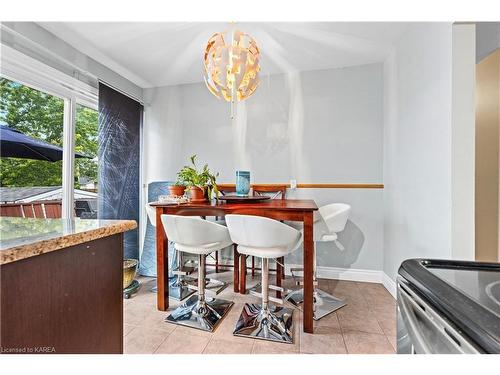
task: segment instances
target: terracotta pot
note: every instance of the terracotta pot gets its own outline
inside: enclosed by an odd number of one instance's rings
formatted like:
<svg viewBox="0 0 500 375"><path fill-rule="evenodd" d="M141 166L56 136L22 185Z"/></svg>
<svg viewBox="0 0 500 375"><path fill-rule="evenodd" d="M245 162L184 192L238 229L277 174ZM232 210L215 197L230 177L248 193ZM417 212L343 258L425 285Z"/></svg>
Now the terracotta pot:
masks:
<svg viewBox="0 0 500 375"><path fill-rule="evenodd" d="M169 194L175 196L183 196L185 191L185 186L175 185L171 185L167 188L169 188Z"/></svg>
<svg viewBox="0 0 500 375"><path fill-rule="evenodd" d="M189 189L190 197L191 201L196 203L197 202L202 202L206 201L205 193L206 192L198 187L190 187Z"/></svg>

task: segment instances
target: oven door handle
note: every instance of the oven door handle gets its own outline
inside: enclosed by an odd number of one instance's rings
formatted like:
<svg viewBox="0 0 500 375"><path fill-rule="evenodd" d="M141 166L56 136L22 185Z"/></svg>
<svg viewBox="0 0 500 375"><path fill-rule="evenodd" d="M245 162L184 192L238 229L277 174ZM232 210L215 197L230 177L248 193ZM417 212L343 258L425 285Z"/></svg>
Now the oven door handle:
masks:
<svg viewBox="0 0 500 375"><path fill-rule="evenodd" d="M419 308L418 305L411 300L411 296L407 294L402 287L399 287L397 292L398 296L399 305L402 313L403 320L406 326L406 328L412 340L412 344L418 353L425 354L431 354L432 352L419 331L416 323L417 319L414 312L412 308L408 307L408 303L409 303L416 308Z"/></svg>

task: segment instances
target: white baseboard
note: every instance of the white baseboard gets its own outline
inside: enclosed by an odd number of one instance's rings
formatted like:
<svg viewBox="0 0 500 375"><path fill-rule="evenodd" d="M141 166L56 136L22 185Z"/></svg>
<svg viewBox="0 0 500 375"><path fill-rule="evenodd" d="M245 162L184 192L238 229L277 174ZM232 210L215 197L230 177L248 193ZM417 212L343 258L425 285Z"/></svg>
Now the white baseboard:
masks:
<svg viewBox="0 0 500 375"><path fill-rule="evenodd" d="M395 281L394 281L385 273L383 273L382 283L383 285L389 292L393 297L393 298L397 299L397 287Z"/></svg>
<svg viewBox="0 0 500 375"><path fill-rule="evenodd" d="M318 266L317 269L318 277L320 278L340 280L378 283L382 284L396 300L396 283L386 274L382 271L374 270L328 267L324 267ZM303 266L296 264L285 264L285 272L287 275L291 275L290 268L300 268Z"/></svg>
<svg viewBox="0 0 500 375"><path fill-rule="evenodd" d="M361 269L342 268L332 267L324 267L318 266L317 268L318 278L333 279L351 281L367 282L376 283L382 283L382 271ZM289 264L285 264L285 272L287 275L291 275L290 268L299 268L303 265Z"/></svg>

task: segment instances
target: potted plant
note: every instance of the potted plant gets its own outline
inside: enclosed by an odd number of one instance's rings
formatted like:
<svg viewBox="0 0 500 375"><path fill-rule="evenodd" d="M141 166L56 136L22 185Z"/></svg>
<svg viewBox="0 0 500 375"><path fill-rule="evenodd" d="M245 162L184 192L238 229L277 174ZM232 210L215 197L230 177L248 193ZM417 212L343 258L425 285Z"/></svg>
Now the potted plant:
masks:
<svg viewBox="0 0 500 375"><path fill-rule="evenodd" d="M169 192L170 195L179 197L184 195L186 186L185 188L185 184L179 181L177 181L173 184L168 186Z"/></svg>
<svg viewBox="0 0 500 375"><path fill-rule="evenodd" d="M216 183L216 178L220 173L212 174L210 171L206 163L200 171L196 164L196 160L197 154L190 157L191 162L191 166L185 166L177 173L177 181L185 185L188 190L189 188L190 197L192 202L202 202L208 199L211 199L214 193L217 200L218 198L218 191Z"/></svg>

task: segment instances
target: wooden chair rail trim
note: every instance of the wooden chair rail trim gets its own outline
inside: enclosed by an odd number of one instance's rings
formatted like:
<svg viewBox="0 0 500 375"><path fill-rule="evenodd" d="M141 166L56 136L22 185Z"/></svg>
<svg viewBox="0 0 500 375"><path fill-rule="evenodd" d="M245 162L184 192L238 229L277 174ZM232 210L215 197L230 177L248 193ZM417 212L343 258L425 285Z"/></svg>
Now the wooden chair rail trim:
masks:
<svg viewBox="0 0 500 375"><path fill-rule="evenodd" d="M299 188L345 188L350 189L348 188L369 189L383 189L385 185L381 184L361 184L363 183L355 184L349 184L345 183L347 184L297 184L298 189Z"/></svg>
<svg viewBox="0 0 500 375"><path fill-rule="evenodd" d="M297 188L325 188L348 189L384 189L384 184L366 183L337 183L333 184L327 183L312 184L314 183L306 184L297 183ZM278 185L285 186L290 189L290 184L253 184L250 186L276 186ZM218 184L218 188L232 188L236 185L232 184Z"/></svg>

